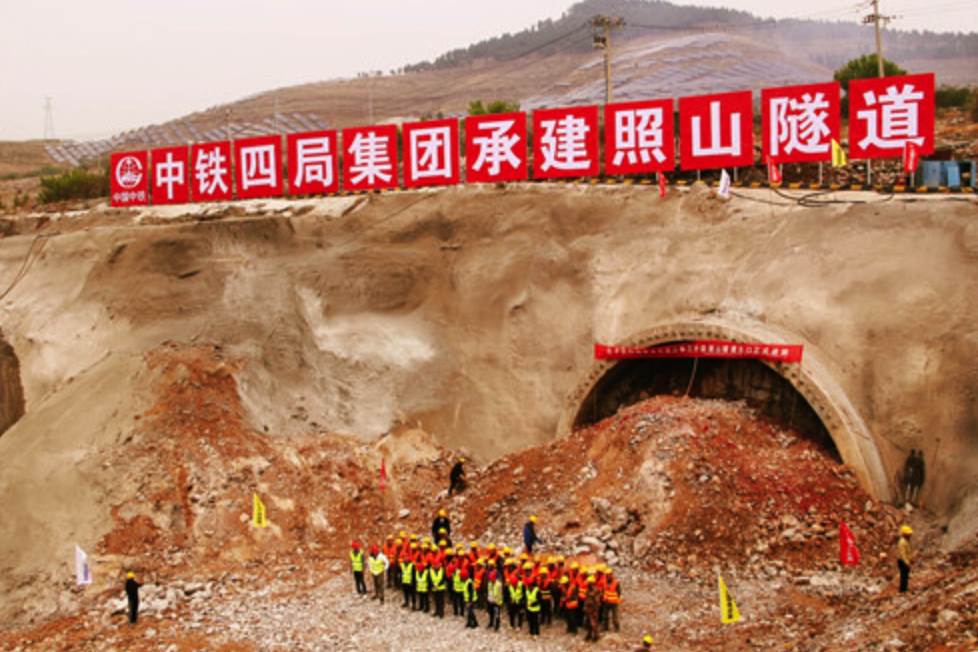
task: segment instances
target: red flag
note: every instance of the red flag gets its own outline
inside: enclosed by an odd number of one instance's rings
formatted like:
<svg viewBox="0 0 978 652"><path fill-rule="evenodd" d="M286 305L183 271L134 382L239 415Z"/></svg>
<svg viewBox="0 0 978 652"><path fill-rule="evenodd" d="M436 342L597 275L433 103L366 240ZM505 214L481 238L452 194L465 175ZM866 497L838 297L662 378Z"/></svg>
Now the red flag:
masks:
<svg viewBox="0 0 978 652"><path fill-rule="evenodd" d="M854 535L849 528L844 522L840 522L840 561L842 565L858 565L860 560L859 553L855 543Z"/></svg>
<svg viewBox="0 0 978 652"><path fill-rule="evenodd" d="M384 458L382 458L382 462L380 474L380 489L382 490L386 489L387 475L386 467L386 463Z"/></svg>
<svg viewBox="0 0 978 652"><path fill-rule="evenodd" d="M914 173L918 167L919 161L919 147L914 143L908 140L905 144L904 151L904 172L909 173Z"/></svg>
<svg viewBox="0 0 978 652"><path fill-rule="evenodd" d="M768 164L769 182L772 184L782 184L782 177L781 170L778 164L772 160L768 158Z"/></svg>
<svg viewBox="0 0 978 652"><path fill-rule="evenodd" d="M667 182L665 174L659 173L658 176L658 182L660 198L664 198L666 195L666 184Z"/></svg>

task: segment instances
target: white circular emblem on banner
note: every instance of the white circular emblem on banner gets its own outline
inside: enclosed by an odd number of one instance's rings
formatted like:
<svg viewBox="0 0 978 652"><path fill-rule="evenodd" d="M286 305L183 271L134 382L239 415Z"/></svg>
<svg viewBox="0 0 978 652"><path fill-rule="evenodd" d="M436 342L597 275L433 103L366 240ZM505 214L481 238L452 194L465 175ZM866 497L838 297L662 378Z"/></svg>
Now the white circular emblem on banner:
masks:
<svg viewBox="0 0 978 652"><path fill-rule="evenodd" d="M115 173L116 179L120 186L126 189L130 189L139 185L143 178L143 168L141 162L135 157L131 156L127 156L120 160L116 168Z"/></svg>

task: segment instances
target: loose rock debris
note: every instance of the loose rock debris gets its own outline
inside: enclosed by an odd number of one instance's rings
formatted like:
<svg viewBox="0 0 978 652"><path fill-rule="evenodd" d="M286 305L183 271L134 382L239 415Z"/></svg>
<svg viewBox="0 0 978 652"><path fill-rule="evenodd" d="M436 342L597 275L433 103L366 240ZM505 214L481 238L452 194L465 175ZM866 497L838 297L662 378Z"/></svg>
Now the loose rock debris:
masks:
<svg viewBox="0 0 978 652"><path fill-rule="evenodd" d="M761 416L744 403L660 395L621 410L617 415L561 439L483 464L470 460L469 489L459 496L446 497L448 471L458 455L437 446L420 431L372 443L333 433L284 438L249 428L235 386L237 363L216 346L185 349L173 345L150 356L159 375L158 404L141 418L133 436L106 453L106 463L129 465L124 489L110 498L113 525L93 554L96 575L120 578L86 589L64 587L56 610L49 604L25 604L16 623L3 625L0 650L159 650L164 652L326 650L631 650L646 633L655 636L655 649L972 650L978 645L978 569L974 547L940 555L928 546L937 536L925 513L907 513L869 498L831 446ZM543 555L563 555L586 564L608 563L623 583L622 630L591 644L565 633L562 622L544 628L542 638L531 641L524 631L466 630L462 618L440 620L401 609L399 599L382 604L355 594L346 556L351 539L377 543L400 529L425 535L437 510L448 510L455 540L520 547L522 523L537 514ZM917 531L922 563L911 576L911 594L897 595L893 554L897 526L909 519ZM145 585L140 623L126 624L121 578L133 569ZM853 530L863 562L854 568L839 565L839 524L844 521ZM739 624L720 625L717 577L722 575L744 618ZM269 529L252 528L249 509L254 492L268 505ZM382 451L409 450L413 437L428 451L404 463L384 459ZM387 489L379 489L382 458L388 475Z"/></svg>

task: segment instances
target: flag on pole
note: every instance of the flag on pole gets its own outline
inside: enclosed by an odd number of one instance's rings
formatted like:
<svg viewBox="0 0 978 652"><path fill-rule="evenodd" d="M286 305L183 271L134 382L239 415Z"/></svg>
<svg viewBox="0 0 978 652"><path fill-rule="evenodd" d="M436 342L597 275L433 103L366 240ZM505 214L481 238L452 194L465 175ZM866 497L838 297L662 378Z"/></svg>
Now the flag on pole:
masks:
<svg viewBox="0 0 978 652"><path fill-rule="evenodd" d="M382 463L380 473L380 490L386 490L387 476L386 465L385 458L382 458Z"/></svg>
<svg viewBox="0 0 978 652"><path fill-rule="evenodd" d="M256 493L253 493L253 519L252 524L256 527L263 528L267 527L266 510L265 506Z"/></svg>
<svg viewBox="0 0 978 652"><path fill-rule="evenodd" d="M92 584L92 576L90 567L88 561L87 555L77 544L75 550L76 574L76 585L87 585Z"/></svg>
<svg viewBox="0 0 978 652"><path fill-rule="evenodd" d="M914 143L908 140L905 144L903 161L904 165L903 168L905 173L914 173L919 165L919 147Z"/></svg>
<svg viewBox="0 0 978 652"><path fill-rule="evenodd" d="M859 553L855 543L855 539L853 534L845 522L840 522L840 561L842 565L858 565L860 561Z"/></svg>
<svg viewBox="0 0 978 652"><path fill-rule="evenodd" d="M847 157L841 145L833 138L831 142L832 148L832 166L835 168L842 167L847 165Z"/></svg>
<svg viewBox="0 0 978 652"><path fill-rule="evenodd" d="M721 176L719 185L719 189L718 193L721 197L728 198L730 194L731 178L724 168L721 172Z"/></svg>
<svg viewBox="0 0 978 652"><path fill-rule="evenodd" d="M658 180L659 194L660 198L665 198L667 189L666 187L667 181L666 177L663 173L658 173Z"/></svg>
<svg viewBox="0 0 978 652"><path fill-rule="evenodd" d="M730 594L721 576L718 575L719 589L719 595L722 624L729 624L740 621L741 617L739 611L733 598Z"/></svg>

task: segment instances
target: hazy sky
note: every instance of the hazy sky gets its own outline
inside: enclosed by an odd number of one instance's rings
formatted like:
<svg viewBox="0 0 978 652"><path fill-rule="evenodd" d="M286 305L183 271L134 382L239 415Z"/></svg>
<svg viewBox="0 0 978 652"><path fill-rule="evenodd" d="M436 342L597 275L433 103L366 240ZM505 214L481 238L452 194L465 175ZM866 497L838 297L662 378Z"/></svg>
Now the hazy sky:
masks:
<svg viewBox="0 0 978 652"><path fill-rule="evenodd" d="M52 100L55 135L59 138L89 139L111 135L134 127L158 123L265 90L340 77L354 77L359 71L391 69L432 58L449 50L508 32L517 32L545 18L558 18L575 2L571 0L0 0L0 140L34 139L44 136L45 97ZM901 17L893 26L941 31L978 31L978 0L881 0L882 13ZM792 17L854 21L868 12L866 0L829 0L822 6L778 0L677 0L675 4L729 7L749 11L763 17Z"/></svg>

